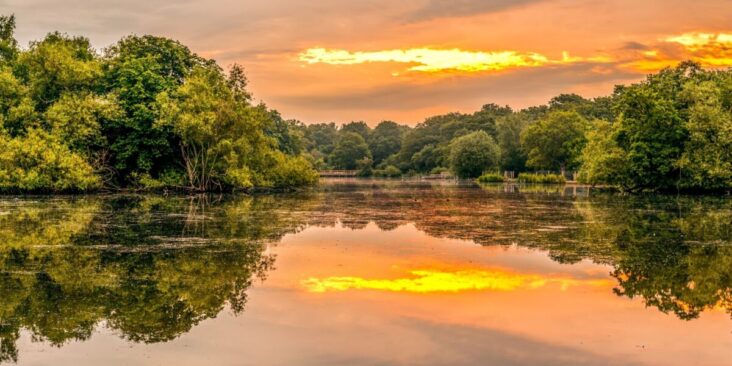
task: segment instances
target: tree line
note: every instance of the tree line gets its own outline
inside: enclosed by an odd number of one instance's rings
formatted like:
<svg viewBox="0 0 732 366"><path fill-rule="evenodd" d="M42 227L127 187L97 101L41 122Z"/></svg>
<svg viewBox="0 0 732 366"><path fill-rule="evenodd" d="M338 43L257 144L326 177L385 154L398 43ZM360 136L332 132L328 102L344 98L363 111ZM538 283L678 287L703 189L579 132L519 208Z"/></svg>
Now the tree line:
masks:
<svg viewBox="0 0 732 366"><path fill-rule="evenodd" d="M55 32L21 50L14 36L15 16L2 16L0 22L0 191L85 191L103 188L139 187L144 188L177 187L199 190L217 190L258 187L290 187L311 184L317 180L317 174L296 149L288 148L289 134L288 125L276 111L252 101L243 69L236 65L227 73L212 60L202 58L177 41L155 36L127 36L101 53L92 48L88 39Z"/></svg>
<svg viewBox="0 0 732 366"><path fill-rule="evenodd" d="M357 169L365 175L373 174L391 176L438 173L449 171L462 178L475 178L486 172L576 171L579 181L590 184L614 186L626 191L671 190L725 191L732 188L732 94L732 70L706 70L692 62L682 62L675 68L667 68L636 84L616 86L612 95L589 99L573 94L562 94L551 99L547 104L514 111L510 107L488 104L472 114L452 113L430 117L413 128L388 121L381 122L373 130L363 122L352 122L339 127L333 123L308 125L297 124L308 159L320 169Z"/></svg>
<svg viewBox="0 0 732 366"><path fill-rule="evenodd" d="M127 36L101 52L92 48L88 39L54 32L22 49L14 37L15 17L3 16L0 25L0 191L86 191L104 188L182 188L198 190L223 190L258 187L294 187L317 182L316 168L358 170L361 175L394 176L451 172L461 178L474 178L484 173L547 171L577 171L580 182L618 187L626 191L671 190L727 191L732 187L732 76L731 70L706 70L692 62L684 62L675 68L667 68L635 84L616 87L612 95L590 99L574 94L560 94L546 104L517 110L489 103L474 113L451 113L430 117L413 128L386 120L371 128L365 122L304 124L295 120L286 120L276 111L253 101L243 69L235 64L227 73L212 60L202 58L175 40L152 36Z"/></svg>

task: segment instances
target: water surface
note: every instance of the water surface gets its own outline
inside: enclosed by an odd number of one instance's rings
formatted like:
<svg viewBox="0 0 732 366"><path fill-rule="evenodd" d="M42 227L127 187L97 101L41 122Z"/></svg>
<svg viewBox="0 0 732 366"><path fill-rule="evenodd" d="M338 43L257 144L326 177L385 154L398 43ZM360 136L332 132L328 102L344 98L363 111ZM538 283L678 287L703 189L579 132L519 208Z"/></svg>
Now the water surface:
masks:
<svg viewBox="0 0 732 366"><path fill-rule="evenodd" d="M451 182L332 180L311 191L269 196L208 195L195 197L136 195L4 198L0 200L0 363L27 365L392 365L732 365L732 200L722 197L622 196L587 192L585 188L458 184Z"/></svg>

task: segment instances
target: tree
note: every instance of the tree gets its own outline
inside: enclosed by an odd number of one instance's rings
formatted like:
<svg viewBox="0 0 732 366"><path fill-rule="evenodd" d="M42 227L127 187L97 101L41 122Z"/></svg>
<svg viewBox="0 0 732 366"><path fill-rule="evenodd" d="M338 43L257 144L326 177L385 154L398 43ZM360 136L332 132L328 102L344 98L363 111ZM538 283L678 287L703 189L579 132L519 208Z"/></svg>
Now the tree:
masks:
<svg viewBox="0 0 732 366"><path fill-rule="evenodd" d="M344 132L346 133L341 133L337 143L329 158L332 165L337 169L353 170L359 168L359 162L365 158L371 159L371 155L368 146L363 138L360 134L353 132Z"/></svg>
<svg viewBox="0 0 732 366"><path fill-rule="evenodd" d="M102 133L102 126L120 117L121 112L115 100L110 96L99 97L93 94L74 94L68 93L63 95L45 112L45 120L51 131L58 136L73 150L89 157L106 146L106 141Z"/></svg>
<svg viewBox="0 0 732 366"><path fill-rule="evenodd" d="M623 186L627 185L626 181L627 155L616 143L614 135L613 127L609 122L598 120L593 122L593 128L587 132L587 138L588 141L584 148L580 159L581 165L578 175L578 180L583 183L592 185L603 184L607 184Z"/></svg>
<svg viewBox="0 0 732 366"><path fill-rule="evenodd" d="M484 131L477 131L467 135L459 137L454 140L450 143L450 166L453 172L460 178L475 178L487 171L499 168L500 151L498 146L493 139Z"/></svg>
<svg viewBox="0 0 732 366"><path fill-rule="evenodd" d="M123 113L121 117L104 126L104 134L108 141L111 154L111 163L118 172L123 183L130 182L135 175L148 174L155 176L169 169L177 169L175 161L179 159L176 137L167 125L154 123L159 118L155 103L160 93L173 91L184 82L195 66L206 65L210 63L194 54L179 42L164 38L151 36L130 36L123 39L107 50L104 68L106 92L116 94Z"/></svg>
<svg viewBox="0 0 732 366"><path fill-rule="evenodd" d="M684 145L688 132L678 111L674 106L674 101L664 98L647 85L641 84L624 89L618 97L618 108L620 114L615 137L618 145L627 155L627 190L656 189L670 189L678 187L680 177L680 173L677 162L683 153Z"/></svg>
<svg viewBox="0 0 732 366"><path fill-rule="evenodd" d="M544 118L526 128L521 134L521 144L528 157L527 166L537 169L557 170L574 169L578 167L580 155L586 141L585 134L588 122L575 111L556 111L550 113Z"/></svg>
<svg viewBox="0 0 732 366"><path fill-rule="evenodd" d="M35 107L35 103L31 99L29 95L28 87L12 74L12 70L8 67L0 68L0 120L5 132L14 137L25 133L26 129L30 127L40 127L39 120Z"/></svg>
<svg viewBox="0 0 732 366"><path fill-rule="evenodd" d="M14 62L19 51L17 41L14 37L14 33L16 25L15 16L11 15L9 16L0 16L0 66Z"/></svg>
<svg viewBox="0 0 732 366"><path fill-rule="evenodd" d="M26 136L10 138L4 136L0 137L0 190L14 192L21 191L42 192L84 191L98 188L102 185L100 179L94 174L94 170L83 157L71 151L59 137L38 129L29 129Z"/></svg>
<svg viewBox="0 0 732 366"><path fill-rule="evenodd" d="M354 121L343 125L339 131L341 133L345 133L349 132L358 133L366 141L368 141L371 133L371 129L365 122L361 121Z"/></svg>
<svg viewBox="0 0 732 366"><path fill-rule="evenodd" d="M699 189L722 189L732 187L732 111L728 108L724 108L722 90L715 81L710 80L697 83L686 83L680 97L689 102L688 113L688 120L686 124L689 136L679 163L682 174L684 188Z"/></svg>
<svg viewBox="0 0 732 366"><path fill-rule="evenodd" d="M374 164L378 166L380 164L388 157L399 152L401 148L404 129L394 122L390 121L383 121L376 126L371 134L369 140L369 148L373 156Z"/></svg>
<svg viewBox="0 0 732 366"><path fill-rule="evenodd" d="M57 32L48 34L41 42L32 42L29 50L20 54L14 67L16 75L28 86L29 94L38 110L43 112L59 98L62 93L91 91L95 89L102 75L101 64L97 59L88 39L81 37L70 37Z"/></svg>
<svg viewBox="0 0 732 366"><path fill-rule="evenodd" d="M506 170L519 172L525 170L527 157L525 152L521 147L521 142L520 137L522 132L531 122L529 118L524 114L518 114L509 115L498 120L496 125L497 131L497 139L501 153L501 167Z"/></svg>
<svg viewBox="0 0 732 366"><path fill-rule="evenodd" d="M276 141L265 134L265 128L272 123L272 113L263 105L251 106L247 98L241 99L243 84L231 83L231 78L239 77L235 73L227 79L218 67L196 67L181 87L171 94L164 92L157 96L161 119L157 123L171 128L180 141L180 150L184 165L187 183L190 188L202 191L229 188L248 188L254 186L285 186L311 184L315 179L315 174L304 159L286 156L282 151L276 149Z"/></svg>

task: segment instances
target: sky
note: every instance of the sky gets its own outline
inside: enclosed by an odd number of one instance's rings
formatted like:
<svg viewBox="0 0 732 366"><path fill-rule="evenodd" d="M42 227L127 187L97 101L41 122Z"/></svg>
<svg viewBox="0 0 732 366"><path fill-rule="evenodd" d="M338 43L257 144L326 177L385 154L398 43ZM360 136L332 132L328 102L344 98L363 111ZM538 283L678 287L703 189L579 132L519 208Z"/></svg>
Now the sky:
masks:
<svg viewBox="0 0 732 366"><path fill-rule="evenodd" d="M473 112L489 102L518 108L545 103L559 93L577 93L589 98L612 93L614 85L639 81L648 73L690 58L708 67L724 68L732 66L732 0L309 0L123 0L0 0L0 13L17 15L16 36L23 46L54 30L88 37L96 48L103 49L127 34L151 34L177 39L200 55L217 60L225 68L237 63L245 67L255 98L280 111L285 118L294 118L306 123L362 120L372 125L386 119L413 125L432 115L451 112Z"/></svg>

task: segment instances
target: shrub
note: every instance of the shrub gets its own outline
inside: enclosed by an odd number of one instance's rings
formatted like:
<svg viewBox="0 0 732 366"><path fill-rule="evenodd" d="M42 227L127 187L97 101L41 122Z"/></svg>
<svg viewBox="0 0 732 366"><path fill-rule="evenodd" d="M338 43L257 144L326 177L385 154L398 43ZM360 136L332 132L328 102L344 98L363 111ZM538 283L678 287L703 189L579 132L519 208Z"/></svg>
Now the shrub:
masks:
<svg viewBox="0 0 732 366"><path fill-rule="evenodd" d="M384 177L393 178L400 177L402 174L401 170L395 166L391 165L387 165L384 169L379 169L374 171L374 176L380 177Z"/></svg>
<svg viewBox="0 0 732 366"><path fill-rule="evenodd" d="M0 137L0 190L7 191L61 192L94 190L101 187L101 181L87 161L79 155L71 151L60 139L41 130L31 129L26 136L12 138Z"/></svg>
<svg viewBox="0 0 732 366"><path fill-rule="evenodd" d="M477 178L484 171L497 168L499 163L500 155L499 149L493 138L483 131L478 131L454 139L450 144L450 151L449 160L452 171L460 178Z"/></svg>
<svg viewBox="0 0 732 366"><path fill-rule="evenodd" d="M477 182L482 183L501 183L505 181L504 177L501 175L497 173L485 173L476 179Z"/></svg>
<svg viewBox="0 0 732 366"><path fill-rule="evenodd" d="M562 175L556 174L542 174L524 173L520 173L517 179L519 183L525 183L548 184L566 184L566 179Z"/></svg>

